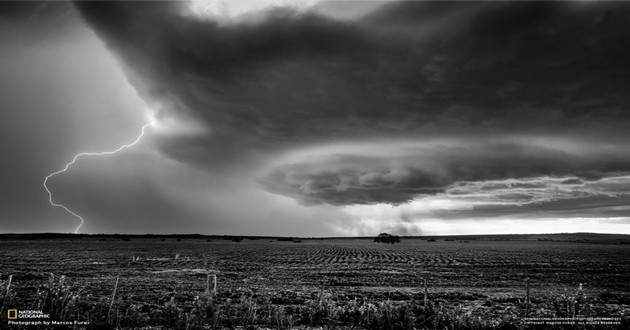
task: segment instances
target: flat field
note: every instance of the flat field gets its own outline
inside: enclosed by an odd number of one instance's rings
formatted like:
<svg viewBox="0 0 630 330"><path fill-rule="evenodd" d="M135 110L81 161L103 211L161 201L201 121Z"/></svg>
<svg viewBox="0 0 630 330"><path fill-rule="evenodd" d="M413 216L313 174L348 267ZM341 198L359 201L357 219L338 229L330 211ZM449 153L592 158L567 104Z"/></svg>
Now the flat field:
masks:
<svg viewBox="0 0 630 330"><path fill-rule="evenodd" d="M419 238L405 239L395 245L374 243L371 239L302 239L298 242L265 238L245 239L239 242L218 238L206 239L83 237L76 239L46 239L28 240L6 239L0 241L0 280L5 281L12 275L11 291L14 297L11 305L23 308L42 307L42 291L50 294L51 286L65 286L87 304L115 300L116 306L135 306L150 319L152 311L174 303L183 312L213 288L212 275L216 275L217 292L211 295L216 303L242 302L244 297L258 303L262 300L270 306L289 308L327 299L338 307L359 302L365 306L383 302L424 306L426 280L427 304L457 311L462 315L490 320L496 324L508 316L513 323L526 316L553 317L619 317L627 320L630 309L630 245L540 240L445 240L439 238L434 242ZM82 318L79 312L69 312L68 317ZM369 327L358 322L347 326ZM527 307L527 286L530 303Z"/></svg>

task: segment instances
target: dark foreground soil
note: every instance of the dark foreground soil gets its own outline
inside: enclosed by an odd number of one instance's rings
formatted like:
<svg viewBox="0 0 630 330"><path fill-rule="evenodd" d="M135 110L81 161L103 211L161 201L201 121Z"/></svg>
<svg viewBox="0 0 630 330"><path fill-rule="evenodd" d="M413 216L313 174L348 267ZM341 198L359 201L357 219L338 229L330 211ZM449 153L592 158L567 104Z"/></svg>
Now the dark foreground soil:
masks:
<svg viewBox="0 0 630 330"><path fill-rule="evenodd" d="M298 327L359 328L398 328L408 326L432 328L438 320L456 328L495 328L562 327L553 323L569 318L587 328L622 328L630 312L630 245L538 240L440 240L406 239L395 245L377 244L368 239L302 239L298 242L272 239L245 239L239 242L229 240L136 238L130 239L84 237L79 239L22 240L8 239L0 241L0 284L6 287L10 276L9 292L0 290L4 298L2 316L6 318L6 309L52 309L52 317L90 321L84 328L294 328ZM391 325L376 317L390 311L405 320L391 320ZM368 324L361 319L375 318L377 324ZM440 320L438 313L453 313ZM545 325L533 325L542 319Z"/></svg>

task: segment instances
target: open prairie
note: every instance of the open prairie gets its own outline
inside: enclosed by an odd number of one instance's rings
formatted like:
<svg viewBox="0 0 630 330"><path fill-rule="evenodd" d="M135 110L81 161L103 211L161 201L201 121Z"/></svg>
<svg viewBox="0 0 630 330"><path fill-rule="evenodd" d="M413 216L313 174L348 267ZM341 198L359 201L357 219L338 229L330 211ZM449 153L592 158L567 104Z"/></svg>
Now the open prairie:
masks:
<svg viewBox="0 0 630 330"><path fill-rule="evenodd" d="M302 306L326 299L341 311L349 304L373 306L387 302L395 306L403 304L425 308L425 279L427 306L452 311L468 318L487 320L486 327L507 323L518 325L526 315L544 317L621 317L630 315L630 245L541 239L505 240L438 238L434 241L417 238L403 238L400 244L378 244L369 239L304 239L293 241L264 238L233 240L226 238L124 238L108 236L71 239L4 240L0 242L0 280L6 281L11 274L12 305L24 308L42 307L42 293L67 289L67 294L81 301L64 317L89 318L95 324L99 321L87 316L91 305L103 304L114 308L120 323L133 305L141 320L150 325L155 313L173 303L178 313L188 314L201 297L210 295L216 305L241 304L246 300L256 304L256 309L283 308L286 315ZM296 325L325 325L370 327L359 320L344 322L340 319L329 319L322 323L303 321L297 316L290 319ZM246 326L246 321L228 324L220 323L220 327ZM254 318L248 322L270 325L271 320L258 320ZM236 313L233 317L237 320L244 316ZM527 286L530 303L527 307Z"/></svg>

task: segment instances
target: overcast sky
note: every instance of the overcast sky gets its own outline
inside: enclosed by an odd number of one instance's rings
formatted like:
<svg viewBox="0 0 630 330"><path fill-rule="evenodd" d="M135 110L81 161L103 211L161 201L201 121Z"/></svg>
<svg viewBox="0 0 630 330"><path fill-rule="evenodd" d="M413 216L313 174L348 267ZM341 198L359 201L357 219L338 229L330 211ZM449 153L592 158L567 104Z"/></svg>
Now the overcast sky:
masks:
<svg viewBox="0 0 630 330"><path fill-rule="evenodd" d="M189 2L0 2L0 171L0 232L74 232L81 221L63 209L50 205L43 178L63 168L77 153L110 151L135 140L144 125L151 122L140 142L113 155L84 156L47 182L54 200L86 219L79 233L182 233L321 236L374 235L384 231L405 235L576 232L630 233L630 64L630 2L528 2L222 1Z"/></svg>

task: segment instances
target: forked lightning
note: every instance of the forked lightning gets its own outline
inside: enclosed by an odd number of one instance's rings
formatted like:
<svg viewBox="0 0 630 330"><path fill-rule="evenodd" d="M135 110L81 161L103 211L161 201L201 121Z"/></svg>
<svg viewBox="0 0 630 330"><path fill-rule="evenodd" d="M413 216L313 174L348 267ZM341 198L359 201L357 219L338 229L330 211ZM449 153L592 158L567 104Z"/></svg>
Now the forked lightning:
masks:
<svg viewBox="0 0 630 330"><path fill-rule="evenodd" d="M96 156L109 155L114 154L124 149L135 145L141 140L145 133L146 128L154 124L154 121L146 124L142 127L141 132L138 136L132 143L126 144L112 151L98 152L86 152L77 154L70 162L66 164L64 168L58 171L52 173L45 177L43 182L43 186L48 193L49 201L52 206L63 208L67 212L74 216L80 220L79 226L75 229L75 233L78 233L79 229L84 225L84 220L81 216L74 212L64 205L53 202L52 193L47 185L49 179L56 175L64 172L68 170L70 166L74 164L80 156Z"/></svg>

